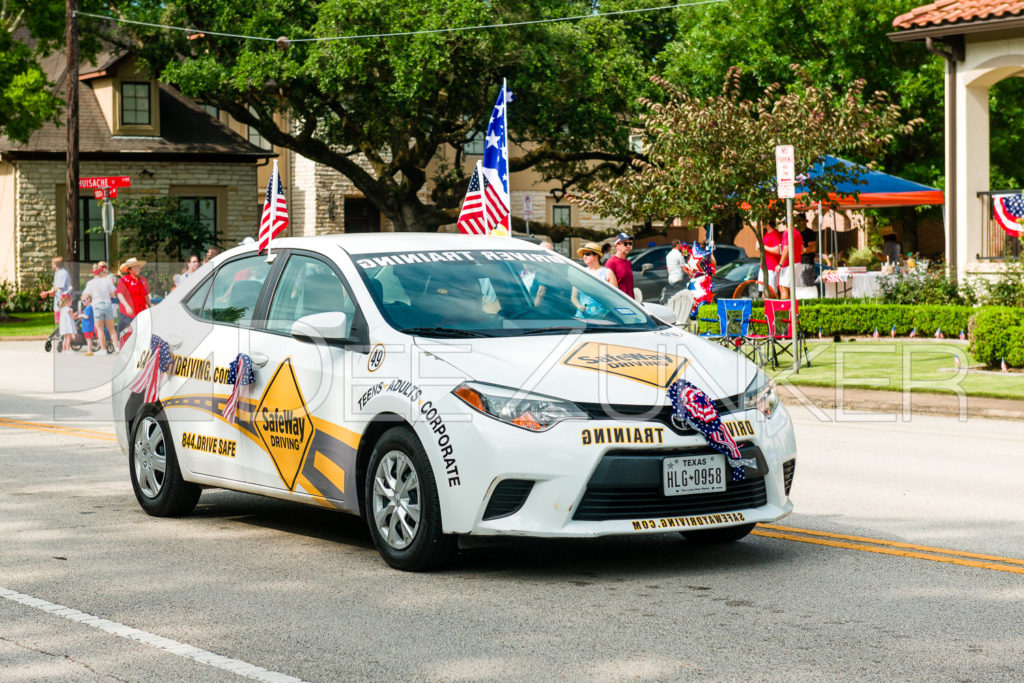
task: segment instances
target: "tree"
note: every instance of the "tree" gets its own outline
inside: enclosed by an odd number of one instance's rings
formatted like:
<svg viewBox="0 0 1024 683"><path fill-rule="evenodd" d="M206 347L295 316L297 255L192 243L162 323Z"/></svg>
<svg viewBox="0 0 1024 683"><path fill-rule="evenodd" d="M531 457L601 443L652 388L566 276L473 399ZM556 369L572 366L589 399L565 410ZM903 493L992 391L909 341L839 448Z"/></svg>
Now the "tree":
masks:
<svg viewBox="0 0 1024 683"><path fill-rule="evenodd" d="M510 142L530 143L525 153L509 161L513 171L535 168L546 177L562 179L567 187L588 182L595 174L628 161L627 124L653 64L654 51L664 42L656 30L629 30L636 25L593 16L576 22L533 24L490 30L427 33L386 37L379 34L514 22L593 13L591 0L451 0L442 4L410 0L325 0L307 3L274 0L256 5L238 0L211 0L203 3L151 0L131 4L131 19L202 28L205 33L188 35L135 25L117 26L122 34L109 36L141 55L159 77L189 95L228 112L237 120L258 130L266 140L342 172L400 230L430 230L454 221L468 180L462 169L462 148L469 135L484 131L503 76L516 96L510 112ZM214 32L290 38L278 43L227 37ZM454 163L440 163L439 152L449 146L455 150ZM602 10L621 3L601 3Z"/></svg>
<svg viewBox="0 0 1024 683"><path fill-rule="evenodd" d="M775 145L793 143L798 174L823 161L826 154L848 152L872 155L892 143L895 133L910 134L919 120L900 125L901 110L880 91L864 99L864 81L857 81L848 89L835 91L817 86L801 67L792 65L794 85L787 90L773 83L755 101L742 97L742 73L730 68L719 96L699 97L687 93L660 77L651 78L661 88L667 101L663 103L642 97L644 112L640 117L645 143L645 159L634 160L632 168L623 175L601 183L574 198L583 206L604 216L647 214L668 217L690 217L702 222L721 223L732 215L754 224L759 245L763 248L761 222L782 212L775 184ZM804 181L805 203L828 202L840 182L856 180L856 172L841 164L823 164L821 172Z"/></svg>
<svg viewBox="0 0 1024 683"><path fill-rule="evenodd" d="M143 196L116 200L117 218L116 225L120 238L120 252L151 256L166 255L177 261L182 260L182 254L203 253L210 246L218 246L215 231L192 216L183 212L178 197Z"/></svg>

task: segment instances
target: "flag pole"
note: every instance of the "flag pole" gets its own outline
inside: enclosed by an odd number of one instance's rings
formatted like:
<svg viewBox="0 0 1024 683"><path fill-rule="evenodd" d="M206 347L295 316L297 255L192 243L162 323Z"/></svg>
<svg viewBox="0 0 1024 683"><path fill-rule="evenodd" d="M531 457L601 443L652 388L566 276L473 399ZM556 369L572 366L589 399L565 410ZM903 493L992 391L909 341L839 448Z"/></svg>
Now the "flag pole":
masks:
<svg viewBox="0 0 1024 683"><path fill-rule="evenodd" d="M508 159L508 139L509 117L507 79L503 78L502 91L503 108L504 115L503 146L505 158L506 170L508 177L508 200L509 204L508 211L508 220L509 224L507 234L510 239L512 235L511 218L512 205L511 188L511 172Z"/></svg>

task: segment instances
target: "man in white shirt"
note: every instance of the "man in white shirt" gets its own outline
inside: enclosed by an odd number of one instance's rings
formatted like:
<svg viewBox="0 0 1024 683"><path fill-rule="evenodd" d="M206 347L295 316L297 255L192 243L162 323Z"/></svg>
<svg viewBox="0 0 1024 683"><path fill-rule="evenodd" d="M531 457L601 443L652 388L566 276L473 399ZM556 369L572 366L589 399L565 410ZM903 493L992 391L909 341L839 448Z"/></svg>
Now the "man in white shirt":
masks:
<svg viewBox="0 0 1024 683"><path fill-rule="evenodd" d="M685 288L686 284L684 277L683 266L685 259L680 248L681 243L680 240L673 240L672 247L666 256L666 263L668 274L668 284L663 290L660 301L664 305L673 294Z"/></svg>

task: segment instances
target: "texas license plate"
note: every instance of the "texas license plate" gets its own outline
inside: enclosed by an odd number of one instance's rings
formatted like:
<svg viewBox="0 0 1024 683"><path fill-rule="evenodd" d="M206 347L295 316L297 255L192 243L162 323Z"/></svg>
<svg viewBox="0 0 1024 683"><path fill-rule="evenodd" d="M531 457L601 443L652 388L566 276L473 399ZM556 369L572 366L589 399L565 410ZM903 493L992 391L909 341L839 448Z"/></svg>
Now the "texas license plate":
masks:
<svg viewBox="0 0 1024 683"><path fill-rule="evenodd" d="M665 496L672 496L725 491L726 487L724 456L716 453L690 456L668 457L663 460L663 488Z"/></svg>

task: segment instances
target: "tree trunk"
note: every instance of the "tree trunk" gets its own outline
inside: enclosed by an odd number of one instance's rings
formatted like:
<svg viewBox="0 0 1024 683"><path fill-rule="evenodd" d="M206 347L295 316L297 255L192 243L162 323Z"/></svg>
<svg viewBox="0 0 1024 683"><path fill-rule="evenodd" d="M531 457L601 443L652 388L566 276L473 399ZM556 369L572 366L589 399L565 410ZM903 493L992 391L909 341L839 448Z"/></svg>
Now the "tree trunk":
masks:
<svg viewBox="0 0 1024 683"><path fill-rule="evenodd" d="M67 123L66 214L66 240L64 258L66 264L72 268L75 257L79 209L78 204L79 160L78 139L79 129L78 68L79 64L78 45L77 0L67 0L66 13L67 82L66 83L67 105L66 119Z"/></svg>

